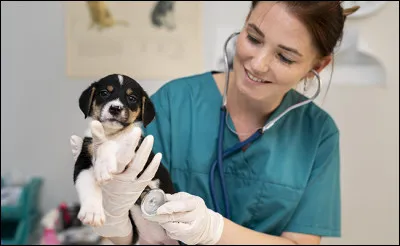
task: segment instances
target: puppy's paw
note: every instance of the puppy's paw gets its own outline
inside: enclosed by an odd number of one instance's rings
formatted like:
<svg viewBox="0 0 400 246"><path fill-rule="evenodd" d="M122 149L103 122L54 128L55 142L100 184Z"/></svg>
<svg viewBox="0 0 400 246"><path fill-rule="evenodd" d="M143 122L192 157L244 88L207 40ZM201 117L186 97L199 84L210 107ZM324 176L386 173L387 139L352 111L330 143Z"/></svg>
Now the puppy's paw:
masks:
<svg viewBox="0 0 400 246"><path fill-rule="evenodd" d="M112 174L118 173L117 172L117 163L116 156L117 146L115 142L111 140L104 143L98 148L95 161L94 162L94 170L95 178L98 183L102 183L108 181L112 179Z"/></svg>
<svg viewBox="0 0 400 246"><path fill-rule="evenodd" d="M112 179L112 175L116 173L117 171L117 165L116 158L114 157L110 157L105 159L96 160L95 164L94 171L96 182L100 184L108 181Z"/></svg>
<svg viewBox="0 0 400 246"><path fill-rule="evenodd" d="M107 140L103 126L100 121L94 120L90 122L90 135L91 135L93 139L93 143L95 146L100 145L107 141Z"/></svg>
<svg viewBox="0 0 400 246"><path fill-rule="evenodd" d="M101 226L104 224L105 220L105 215L104 210L102 206L102 201L94 197L89 197L83 202L82 202L80 210L78 214L78 218L83 224L93 226Z"/></svg>

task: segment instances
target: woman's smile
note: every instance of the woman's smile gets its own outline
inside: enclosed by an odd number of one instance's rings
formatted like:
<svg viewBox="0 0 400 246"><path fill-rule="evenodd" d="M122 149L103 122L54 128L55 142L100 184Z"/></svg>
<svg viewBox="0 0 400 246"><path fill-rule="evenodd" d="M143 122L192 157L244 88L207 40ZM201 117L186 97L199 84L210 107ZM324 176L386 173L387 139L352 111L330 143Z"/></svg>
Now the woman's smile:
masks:
<svg viewBox="0 0 400 246"><path fill-rule="evenodd" d="M246 75L245 78L246 82L256 85L260 85L272 83L271 81L264 80L252 74L251 72L244 68L245 74Z"/></svg>

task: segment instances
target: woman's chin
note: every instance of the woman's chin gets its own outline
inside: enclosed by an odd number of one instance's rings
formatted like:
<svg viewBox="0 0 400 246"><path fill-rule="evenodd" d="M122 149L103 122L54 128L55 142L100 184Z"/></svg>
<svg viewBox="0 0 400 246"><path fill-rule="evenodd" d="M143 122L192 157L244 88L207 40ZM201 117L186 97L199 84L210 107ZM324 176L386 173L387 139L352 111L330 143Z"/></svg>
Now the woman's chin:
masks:
<svg viewBox="0 0 400 246"><path fill-rule="evenodd" d="M238 89L240 93L244 95L250 99L256 100L260 100L266 96L266 91L269 86L267 85L269 84L263 84L256 82L250 81L249 82L247 78L244 78L237 81Z"/></svg>
<svg viewBox="0 0 400 246"><path fill-rule="evenodd" d="M244 96L250 100L254 100L258 101L265 97L265 93L263 93L263 90L258 89L251 86L245 85L244 85L243 80L238 87L238 91Z"/></svg>

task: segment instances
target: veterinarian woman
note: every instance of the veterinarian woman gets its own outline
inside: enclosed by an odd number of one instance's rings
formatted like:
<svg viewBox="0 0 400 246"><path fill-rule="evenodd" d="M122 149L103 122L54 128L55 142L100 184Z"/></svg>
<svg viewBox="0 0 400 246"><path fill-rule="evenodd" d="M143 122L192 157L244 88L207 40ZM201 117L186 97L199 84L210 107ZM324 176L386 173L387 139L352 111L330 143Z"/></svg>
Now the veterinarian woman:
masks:
<svg viewBox="0 0 400 246"><path fill-rule="evenodd" d="M178 193L168 196L168 202L159 208L158 214L148 219L161 225L170 237L186 244L318 244L322 236L337 237L341 235L339 131L333 119L323 110L311 102L291 111L278 121L259 138L223 160L223 170L230 211L228 219L218 171L215 175L215 189L216 203L222 210L217 214L210 190L210 170L217 157L217 149L221 106L226 74L217 72L207 72L171 81L151 96L157 112L156 118L145 130L146 134L154 136L153 152L163 154L162 162L169 170ZM227 119L223 129L224 133L223 146L224 150L246 139L289 107L306 98L292 89L305 80L315 84L317 75L332 61L334 48L340 40L346 16L356 9L343 10L339 1L319 2L275 2L253 1L242 30L237 38L236 49L227 92ZM116 244L127 244L131 242L131 229L126 210L116 220L96 229L102 235L108 237ZM129 200L129 194L123 197L113 199L124 201ZM137 185L133 180L131 186Z"/></svg>

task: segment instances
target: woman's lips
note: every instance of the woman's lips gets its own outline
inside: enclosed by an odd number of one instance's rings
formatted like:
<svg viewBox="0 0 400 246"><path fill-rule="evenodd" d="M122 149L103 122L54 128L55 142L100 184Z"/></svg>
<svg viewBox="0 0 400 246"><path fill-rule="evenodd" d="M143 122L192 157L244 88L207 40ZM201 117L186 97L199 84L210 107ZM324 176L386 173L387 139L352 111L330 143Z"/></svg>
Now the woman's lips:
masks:
<svg viewBox="0 0 400 246"><path fill-rule="evenodd" d="M248 82L250 82L254 84L267 84L272 83L271 81L263 80L253 75L247 70L245 68L246 80L248 80Z"/></svg>

